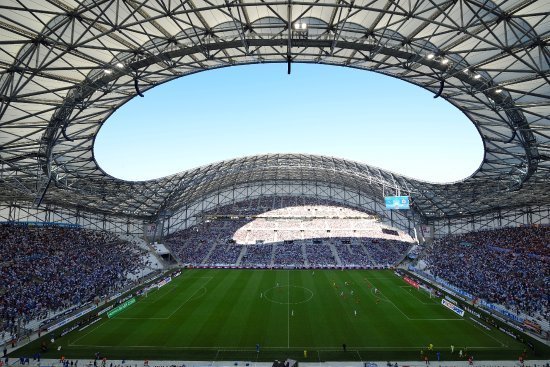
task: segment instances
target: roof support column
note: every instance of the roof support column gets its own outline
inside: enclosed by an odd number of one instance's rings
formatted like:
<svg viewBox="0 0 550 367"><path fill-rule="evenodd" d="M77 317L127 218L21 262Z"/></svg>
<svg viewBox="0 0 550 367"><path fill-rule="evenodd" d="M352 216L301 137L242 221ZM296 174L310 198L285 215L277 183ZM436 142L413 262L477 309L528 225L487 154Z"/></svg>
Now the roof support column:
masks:
<svg viewBox="0 0 550 367"><path fill-rule="evenodd" d="M288 25L287 23L288 30L288 34L287 53L287 74L291 75L291 66L292 58L291 54L292 42L292 0L288 0L287 10L288 20Z"/></svg>

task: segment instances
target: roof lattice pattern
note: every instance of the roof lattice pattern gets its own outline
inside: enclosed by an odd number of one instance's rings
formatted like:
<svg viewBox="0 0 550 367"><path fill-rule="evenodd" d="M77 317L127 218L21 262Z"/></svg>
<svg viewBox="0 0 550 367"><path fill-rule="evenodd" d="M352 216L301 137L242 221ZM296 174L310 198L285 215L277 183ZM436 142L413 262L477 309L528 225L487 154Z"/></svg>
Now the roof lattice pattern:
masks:
<svg viewBox="0 0 550 367"><path fill-rule="evenodd" d="M277 179L334 182L380 196L386 187L413 194L418 211L425 217L454 216L503 208L550 203L550 47L550 3L545 0L283 0L265 1L257 0L0 0L0 201L49 202L113 214L151 216L165 208L173 208L231 184ZM138 93L178 77L205 70L233 65L271 62L296 62L340 65L383 73L412 83L439 94L466 114L477 127L485 144L485 157L478 171L465 181L447 185L424 183L357 163L325 157L301 155L265 155L222 162L161 179L144 182L125 182L106 175L93 159L93 143L99 129L111 113ZM295 29L307 23L307 32Z"/></svg>

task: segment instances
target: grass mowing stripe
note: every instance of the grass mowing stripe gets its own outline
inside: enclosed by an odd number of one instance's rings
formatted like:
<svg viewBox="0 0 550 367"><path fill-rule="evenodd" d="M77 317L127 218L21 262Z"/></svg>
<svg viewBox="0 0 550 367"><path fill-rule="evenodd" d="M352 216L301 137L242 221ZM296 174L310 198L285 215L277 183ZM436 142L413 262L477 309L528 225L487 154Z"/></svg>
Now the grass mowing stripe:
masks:
<svg viewBox="0 0 550 367"><path fill-rule="evenodd" d="M439 306L439 303L434 302L430 297L430 302L425 302L420 298L419 298L417 294L421 290L415 290L417 289L410 286L407 286L404 285L399 287L404 290L405 293L410 295L421 303L425 305L438 306ZM409 292L405 291L408 290Z"/></svg>
<svg viewBox="0 0 550 367"><path fill-rule="evenodd" d="M196 346L192 347L180 346L167 346L145 345L133 346L129 345L124 347L127 348L176 349L191 350L196 349L230 351L239 351L256 352L256 348L245 348L238 346ZM364 351L385 349L390 350L419 350L427 347L424 345L419 346L393 346L359 347L354 347L348 350L351 351L362 350ZM341 347L336 348L326 348L320 349L316 346L293 346L290 350L301 350L306 349L322 351L342 351ZM71 344L72 347L82 347L105 348L119 348L118 346L108 345L85 345ZM473 346L468 346L468 350L501 350L501 347L488 347L484 346L480 347ZM261 347L262 350L287 350L290 348L284 347ZM465 348L457 346L456 345L456 349Z"/></svg>
<svg viewBox="0 0 550 367"><path fill-rule="evenodd" d="M155 297L153 301L145 300L140 301L143 303L157 303L161 300L167 295L172 294L172 289L177 289L182 285L180 284L176 284L172 281L159 289L154 289L150 292L157 292L157 296ZM182 277L182 279L188 280L192 279L213 278L211 277ZM159 291L163 295L159 296L158 295ZM145 299L149 298L148 293L146 297L144 297Z"/></svg>
<svg viewBox="0 0 550 367"><path fill-rule="evenodd" d="M375 287L371 288L371 292L373 295L373 296L377 297L377 294L379 294L384 297L379 297L382 301L390 303L393 307L399 311L403 316L409 320L414 320L407 315L394 303L387 297L377 288L373 288Z"/></svg>
<svg viewBox="0 0 550 367"><path fill-rule="evenodd" d="M116 319L129 320L168 320L177 312L188 302L194 299L195 295L199 292L205 292L207 288L203 287L199 288L188 297L185 301L180 304L178 308L174 309L172 313L166 317L119 317ZM152 302L140 302L147 304L154 304L157 302L156 300ZM162 295L158 298L163 298L166 294L170 294L170 292ZM213 277L202 277L205 278L209 278L209 281L206 282L208 283Z"/></svg>
<svg viewBox="0 0 550 367"><path fill-rule="evenodd" d="M196 293L202 289L202 287L198 289L189 297L177 308L166 318L169 319L177 312L188 302L194 297ZM206 284L212 280L212 278L210 278L204 285L203 287L207 285Z"/></svg>
<svg viewBox="0 0 550 367"><path fill-rule="evenodd" d="M450 318L414 318L410 317L401 310L396 304L377 288L376 287L378 294L379 294L383 296L384 298L380 297L381 300L391 303L399 312L409 320L414 321L464 321L464 319L456 317ZM376 294L374 293L375 289L373 287L371 290L372 294L376 297ZM435 304L429 304L422 302L421 303L428 306L432 306Z"/></svg>
<svg viewBox="0 0 550 367"><path fill-rule="evenodd" d="M287 283L287 348L290 347L290 270L287 270L287 274L288 278Z"/></svg>
<svg viewBox="0 0 550 367"><path fill-rule="evenodd" d="M89 330L89 331L78 338L72 341L74 342L72 344L70 341L68 341L68 345L75 345L77 344L73 344L74 343L88 335L97 329L104 324L105 324L112 319L107 318L103 318L104 321L99 322L99 324L95 327Z"/></svg>
<svg viewBox="0 0 550 367"><path fill-rule="evenodd" d="M509 347L501 341L496 338L490 334L488 333L484 330L474 323L471 323L471 325L475 328L479 330L483 333L499 343L502 347Z"/></svg>

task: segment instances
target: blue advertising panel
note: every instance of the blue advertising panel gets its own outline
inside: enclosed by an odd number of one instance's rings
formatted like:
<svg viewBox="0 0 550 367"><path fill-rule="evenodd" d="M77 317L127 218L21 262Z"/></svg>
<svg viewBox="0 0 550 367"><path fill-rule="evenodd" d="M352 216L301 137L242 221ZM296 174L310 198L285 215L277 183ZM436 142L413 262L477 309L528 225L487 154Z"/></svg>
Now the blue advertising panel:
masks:
<svg viewBox="0 0 550 367"><path fill-rule="evenodd" d="M443 298L441 301L442 305L446 307L462 317L464 317L464 315L465 311L460 308L447 300Z"/></svg>
<svg viewBox="0 0 550 367"><path fill-rule="evenodd" d="M409 209L409 197L407 196L387 196L386 198L385 196L385 201L386 209Z"/></svg>

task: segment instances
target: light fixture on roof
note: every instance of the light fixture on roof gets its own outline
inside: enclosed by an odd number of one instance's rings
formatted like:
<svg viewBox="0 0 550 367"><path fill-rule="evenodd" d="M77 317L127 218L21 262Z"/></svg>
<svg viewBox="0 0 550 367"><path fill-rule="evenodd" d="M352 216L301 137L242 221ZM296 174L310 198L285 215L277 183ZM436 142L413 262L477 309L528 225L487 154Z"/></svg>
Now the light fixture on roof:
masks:
<svg viewBox="0 0 550 367"><path fill-rule="evenodd" d="M308 24L306 22L300 21L298 21L294 23L294 30L297 32L307 32L308 28Z"/></svg>
<svg viewBox="0 0 550 367"><path fill-rule="evenodd" d="M116 67L121 68L125 67L123 66L125 65L120 62L119 61L116 65Z"/></svg>
<svg viewBox="0 0 550 367"><path fill-rule="evenodd" d="M104 73L107 74L111 74L112 72L112 70L108 69L104 69Z"/></svg>
<svg viewBox="0 0 550 367"><path fill-rule="evenodd" d="M467 74L469 71L469 70L470 69L466 68L462 71Z"/></svg>
<svg viewBox="0 0 550 367"><path fill-rule="evenodd" d="M449 60L445 58L444 57L441 61L441 64L445 65L448 64Z"/></svg>
<svg viewBox="0 0 550 367"><path fill-rule="evenodd" d="M479 74L477 74L473 77L476 79L480 79L481 77L481 75Z"/></svg>
<svg viewBox="0 0 550 367"><path fill-rule="evenodd" d="M500 94L503 90L500 88L499 88L495 90L495 93Z"/></svg>
<svg viewBox="0 0 550 367"><path fill-rule="evenodd" d="M427 55L427 58L431 60L432 59L436 56L432 53L431 53Z"/></svg>

